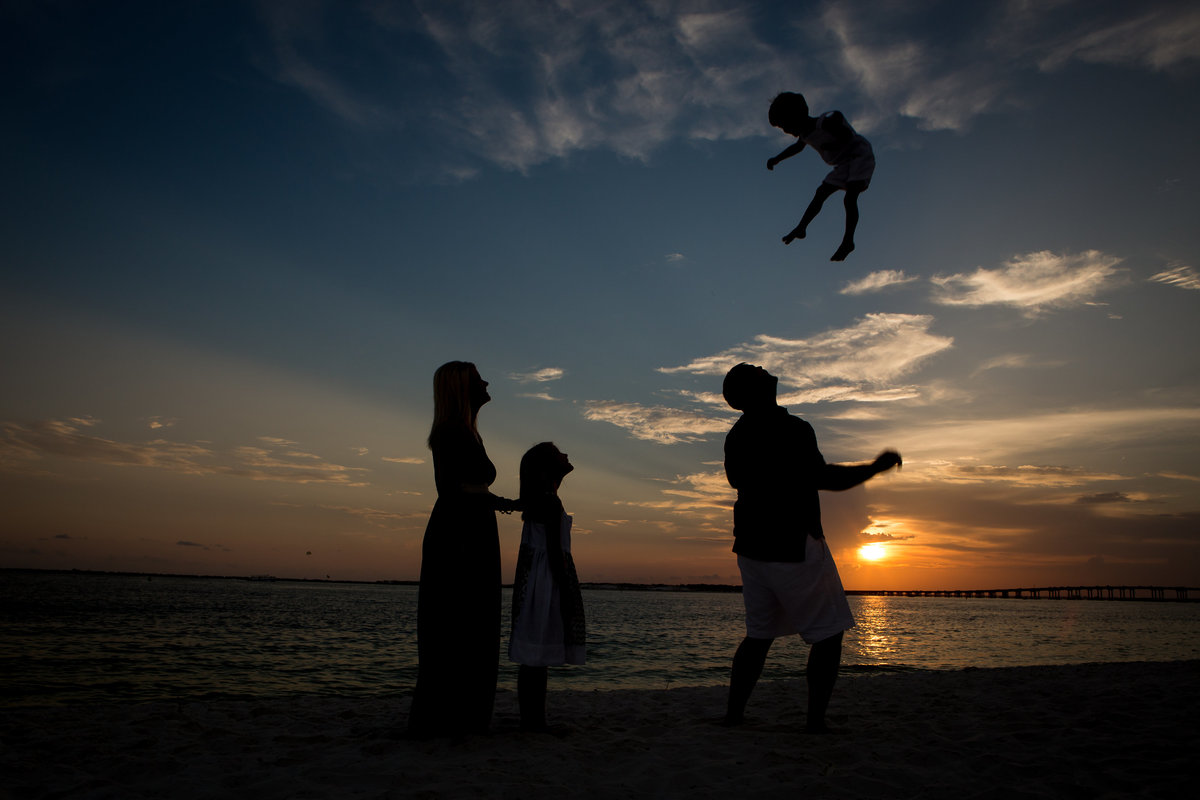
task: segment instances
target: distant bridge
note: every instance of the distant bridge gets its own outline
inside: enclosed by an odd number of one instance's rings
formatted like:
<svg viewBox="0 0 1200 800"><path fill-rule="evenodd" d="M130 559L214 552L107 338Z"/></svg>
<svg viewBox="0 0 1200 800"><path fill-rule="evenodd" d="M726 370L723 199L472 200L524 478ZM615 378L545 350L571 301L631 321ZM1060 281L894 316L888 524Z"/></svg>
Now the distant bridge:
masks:
<svg viewBox="0 0 1200 800"><path fill-rule="evenodd" d="M848 595L903 597L1011 598L1026 599L1067 599L1181 601L1200 601L1200 589L1193 587L1135 586L1078 586L1064 587L1053 587L963 590L847 590Z"/></svg>

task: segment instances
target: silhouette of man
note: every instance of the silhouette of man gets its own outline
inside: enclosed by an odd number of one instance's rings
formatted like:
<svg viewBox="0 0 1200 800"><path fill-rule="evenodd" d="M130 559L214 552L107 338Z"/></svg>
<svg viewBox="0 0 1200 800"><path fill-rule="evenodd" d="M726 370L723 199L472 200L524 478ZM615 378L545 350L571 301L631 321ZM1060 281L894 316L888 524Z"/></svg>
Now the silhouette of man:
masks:
<svg viewBox="0 0 1200 800"><path fill-rule="evenodd" d="M734 725L743 722L745 707L764 666L768 650L776 637L799 634L811 646L806 672L808 688L807 732L828 733L825 716L839 670L843 632L855 624L821 524L818 490L846 490L902 463L898 452L885 451L869 464L851 465L827 464L818 448L813 427L775 402L778 379L762 367L741 363L731 369L724 379L723 394L730 407L744 412L725 439L725 471L730 484L739 493L734 509L734 547L742 577L747 633L734 656L725 724Z"/></svg>

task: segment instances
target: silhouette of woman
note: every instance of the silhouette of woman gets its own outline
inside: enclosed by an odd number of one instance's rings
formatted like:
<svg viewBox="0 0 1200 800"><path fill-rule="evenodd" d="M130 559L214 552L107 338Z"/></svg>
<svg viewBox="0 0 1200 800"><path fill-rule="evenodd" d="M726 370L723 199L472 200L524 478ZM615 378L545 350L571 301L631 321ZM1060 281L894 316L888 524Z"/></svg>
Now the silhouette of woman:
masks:
<svg viewBox="0 0 1200 800"><path fill-rule="evenodd" d="M421 736L487 732L490 723L497 681L501 609L500 553L495 511L511 512L517 504L488 491L497 474L476 429L478 410L490 400L487 387L473 363L455 361L442 365L434 375L434 419L428 443L432 451L438 497L431 514L423 541L418 606L418 677L408 723L409 735Z"/></svg>

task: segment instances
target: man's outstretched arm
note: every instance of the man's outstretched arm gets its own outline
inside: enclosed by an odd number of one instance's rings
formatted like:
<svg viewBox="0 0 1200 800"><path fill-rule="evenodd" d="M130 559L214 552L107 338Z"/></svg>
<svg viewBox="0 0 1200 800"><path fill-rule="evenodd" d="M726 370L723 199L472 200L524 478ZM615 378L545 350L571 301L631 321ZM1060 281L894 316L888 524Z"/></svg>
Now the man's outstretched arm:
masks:
<svg viewBox="0 0 1200 800"><path fill-rule="evenodd" d="M903 464L899 452L888 450L881 453L872 463L855 465L825 464L820 471L817 486L819 490L843 491L858 486L876 475Z"/></svg>

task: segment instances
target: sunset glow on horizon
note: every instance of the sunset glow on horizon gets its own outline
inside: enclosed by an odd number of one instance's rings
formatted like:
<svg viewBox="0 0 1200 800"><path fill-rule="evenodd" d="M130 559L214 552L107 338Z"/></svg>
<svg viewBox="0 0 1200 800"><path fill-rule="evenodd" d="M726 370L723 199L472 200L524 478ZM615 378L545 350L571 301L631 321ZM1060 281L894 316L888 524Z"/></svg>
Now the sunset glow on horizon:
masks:
<svg viewBox="0 0 1200 800"><path fill-rule="evenodd" d="M822 523L848 590L1127 584L1200 585L1200 156L1191 145L1200 112L1200 8L1183 2L954 5L913 7L881 2L715 3L695 9L608 2L584 14L556 3L318 3L20 5L2 12L8 121L3 136L0 446L0 567L415 581L424 527L436 495L428 437L434 369L448 360L473 360L491 387L478 427L499 475L492 491L515 497L520 455L537 441L556 441L576 466L560 493L575 522L575 561L584 582L738 583L722 443L737 415L720 396L724 371L745 360L779 375L779 403L811 423L828 462L864 462L893 447L905 465L851 491L822 493ZM781 244L829 168L808 150L768 171L765 162L793 141L766 121L771 96L801 90L816 113L837 108L872 143L878 164L849 259L831 264L845 213L832 197L803 240ZM504 581L512 580L521 520L500 516ZM1149 147L1130 130L1153 131Z"/></svg>

